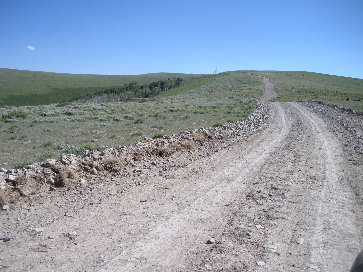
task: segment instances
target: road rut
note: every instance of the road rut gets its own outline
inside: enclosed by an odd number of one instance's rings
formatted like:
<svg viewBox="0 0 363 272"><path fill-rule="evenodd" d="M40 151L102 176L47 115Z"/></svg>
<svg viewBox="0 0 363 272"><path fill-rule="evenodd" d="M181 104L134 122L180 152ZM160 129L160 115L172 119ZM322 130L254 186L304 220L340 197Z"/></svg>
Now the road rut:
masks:
<svg viewBox="0 0 363 272"><path fill-rule="evenodd" d="M268 102L275 94L273 84L265 78L265 94L262 100L269 105L271 115L269 126L246 140L241 139L207 157L201 158L179 169L170 169L167 176L150 177L145 185L118 192L115 183L105 180L100 183L97 190L80 195L71 191L57 194L47 199L39 197L26 209L21 207L9 212L6 218L2 217L1 228L10 230L20 238L16 242L1 243L1 266L6 271L222 271L347 271L362 246L362 155L359 151L361 143L357 136L344 137L344 132L334 129L337 124L333 119L326 119L314 106L297 103ZM348 114L320 105L325 110L351 120ZM38 222L45 228L39 234L30 229ZM354 116L353 125L361 129L362 118ZM86 206L82 198L94 197L92 204ZM356 145L359 149L348 149L349 145Z"/></svg>

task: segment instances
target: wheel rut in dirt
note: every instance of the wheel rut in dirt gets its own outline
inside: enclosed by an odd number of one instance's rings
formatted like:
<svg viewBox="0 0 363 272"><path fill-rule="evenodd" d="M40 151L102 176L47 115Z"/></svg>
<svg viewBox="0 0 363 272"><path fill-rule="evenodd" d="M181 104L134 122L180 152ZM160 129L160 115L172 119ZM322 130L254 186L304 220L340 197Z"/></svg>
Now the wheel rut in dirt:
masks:
<svg viewBox="0 0 363 272"><path fill-rule="evenodd" d="M8 214L1 226L15 230L23 240L1 244L0 264L5 271L177 271L347 271L362 245L362 154L358 152L359 148L349 148L353 143L359 147L360 143L353 134L348 138L338 129L335 121L318 114L317 106L298 103L267 102L276 96L273 85L268 79L264 77L265 87L263 101L268 104L271 117L267 127L247 139L239 138L225 146L180 168L167 170L167 175L151 176L144 179L144 184L119 192L117 183L110 180L102 180L88 191L67 191L44 198L40 197L33 202ZM46 229L34 231L35 222L42 222ZM337 113L320 105L334 117ZM352 120L354 124L362 119L355 116Z"/></svg>
<svg viewBox="0 0 363 272"><path fill-rule="evenodd" d="M176 268L181 269L187 269L184 265L179 267L181 259L185 258L181 264L187 263L187 256L188 248L193 247L204 246L209 236L204 225L211 229L218 228L220 224L218 214L223 213L223 209L236 194L242 191L246 183L253 177L255 169L259 168L272 151L278 147L284 138L287 131L284 114L280 105L276 104L276 114L281 115L277 119L282 123L276 124L277 129L270 133L264 134L254 140L249 147L243 146L243 149L235 147L223 151L213 156L206 161L199 162L198 166L194 165L191 167L199 169L197 174L191 174L189 167L181 171L178 178L166 181L170 187L171 186L180 203L179 209L164 221L158 219L155 228L128 249L124 247L123 253L112 260L103 267L102 271L160 270L166 269L171 270ZM168 199L161 199L163 205L167 205Z"/></svg>

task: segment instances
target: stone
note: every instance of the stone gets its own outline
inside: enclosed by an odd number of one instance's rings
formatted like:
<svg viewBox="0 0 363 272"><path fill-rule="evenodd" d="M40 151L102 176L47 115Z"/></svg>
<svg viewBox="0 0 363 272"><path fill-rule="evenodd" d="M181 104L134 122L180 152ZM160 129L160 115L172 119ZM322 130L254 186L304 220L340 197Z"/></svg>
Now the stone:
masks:
<svg viewBox="0 0 363 272"><path fill-rule="evenodd" d="M296 239L296 243L302 245L304 243L304 239L301 237L300 237Z"/></svg>
<svg viewBox="0 0 363 272"><path fill-rule="evenodd" d="M263 261L257 261L257 265L260 266L265 266L265 262Z"/></svg>
<svg viewBox="0 0 363 272"><path fill-rule="evenodd" d="M277 246L275 245L264 245L265 250L269 251L273 253L276 253L277 251Z"/></svg>
<svg viewBox="0 0 363 272"><path fill-rule="evenodd" d="M5 242L7 242L11 240L13 238L7 235L6 235L2 237L0 237L0 241L1 240Z"/></svg>
<svg viewBox="0 0 363 272"><path fill-rule="evenodd" d="M71 240L74 240L77 236L77 232L73 231L70 232L69 232L66 234L64 235Z"/></svg>
<svg viewBox="0 0 363 272"><path fill-rule="evenodd" d="M15 181L16 177L15 175L11 174L9 174L6 180L11 182Z"/></svg>
<svg viewBox="0 0 363 272"><path fill-rule="evenodd" d="M9 208L9 206L7 205L3 205L2 208L2 210L8 210Z"/></svg>
<svg viewBox="0 0 363 272"><path fill-rule="evenodd" d="M206 244L215 244L216 242L214 238L212 238L208 240L207 239Z"/></svg>
<svg viewBox="0 0 363 272"><path fill-rule="evenodd" d="M7 169L4 168L0 168L0 172L5 173L7 173Z"/></svg>
<svg viewBox="0 0 363 272"><path fill-rule="evenodd" d="M44 228L40 227L34 229L35 233L40 233L44 231Z"/></svg>
<svg viewBox="0 0 363 272"><path fill-rule="evenodd" d="M54 177L50 177L46 179L46 183L53 185L55 184L55 182L53 178Z"/></svg>
<svg viewBox="0 0 363 272"><path fill-rule="evenodd" d="M54 167L56 163L56 160L54 159L49 159L45 161L42 165L43 167L48 168Z"/></svg>

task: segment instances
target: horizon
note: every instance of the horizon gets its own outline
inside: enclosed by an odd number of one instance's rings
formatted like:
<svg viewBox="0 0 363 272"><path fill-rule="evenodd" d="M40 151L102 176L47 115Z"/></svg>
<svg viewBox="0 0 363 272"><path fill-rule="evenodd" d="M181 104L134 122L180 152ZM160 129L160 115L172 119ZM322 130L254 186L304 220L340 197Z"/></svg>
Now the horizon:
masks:
<svg viewBox="0 0 363 272"><path fill-rule="evenodd" d="M56 72L48 71L32 70L16 69L14 68L0 67L0 69L5 69L23 71L33 72L50 73L60 74L79 75L85 75L106 76L135 76L139 75L158 74L182 74L199 75L197 74L204 75L211 75L214 73L195 73L163 72L153 72L137 74L91 74L83 73L85 74L76 73ZM255 70L247 69L243 70L239 69L240 70L235 70L219 72L218 74L232 72L236 72L240 71L242 72L249 71L254 72L252 71L261 72L270 72L268 71L275 72L302 72L320 74L324 75L342 77L346 78L359 79L363 79L363 78L362 78L347 76L317 72L308 71L296 70L273 70L269 69L259 70Z"/></svg>
<svg viewBox="0 0 363 272"><path fill-rule="evenodd" d="M0 52L1 66L11 69L72 74L117 75L133 75L157 73L211 74L216 70L220 72L242 70L271 71L303 71L363 79L363 2L358 0L344 1L313 1L295 2L280 0L272 2L268 1L228 1L221 3L217 1L184 1L182 5L175 1L140 1L130 2L110 1L100 4L96 1L62 1L62 3L42 1L31 3L27 1L13 1L5 0L0 3Z"/></svg>

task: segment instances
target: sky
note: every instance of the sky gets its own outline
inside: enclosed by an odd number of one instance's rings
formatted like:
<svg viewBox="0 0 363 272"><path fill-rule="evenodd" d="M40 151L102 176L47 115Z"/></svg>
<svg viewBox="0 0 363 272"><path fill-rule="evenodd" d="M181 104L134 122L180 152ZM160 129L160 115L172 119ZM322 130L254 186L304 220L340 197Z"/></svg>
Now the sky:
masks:
<svg viewBox="0 0 363 272"><path fill-rule="evenodd" d="M363 0L219 0L177 0L117 0L64 0L60 1L26 0L0 0L0 67L51 72L101 74L138 74L158 72L203 73L221 72L235 70L272 70L307 71L359 78L363 78Z"/></svg>

